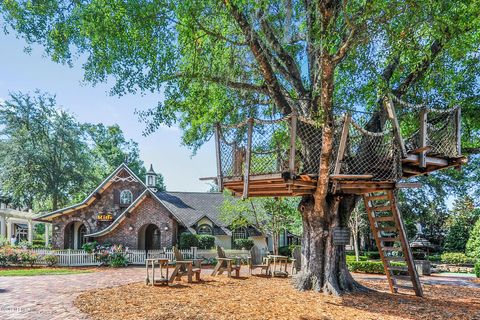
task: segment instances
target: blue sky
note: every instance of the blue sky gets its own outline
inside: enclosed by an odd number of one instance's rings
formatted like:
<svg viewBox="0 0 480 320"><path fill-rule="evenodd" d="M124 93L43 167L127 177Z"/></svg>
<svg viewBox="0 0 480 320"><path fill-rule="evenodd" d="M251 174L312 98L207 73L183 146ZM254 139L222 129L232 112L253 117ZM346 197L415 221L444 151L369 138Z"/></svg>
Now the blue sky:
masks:
<svg viewBox="0 0 480 320"><path fill-rule="evenodd" d="M33 46L32 52L28 54L24 52L25 43L23 39L18 39L12 34L6 35L0 32L0 99L7 99L10 92L16 91L29 92L39 89L56 95L58 104L76 116L77 120L83 122L111 124L118 123L127 138L135 140L139 143L141 158L148 167L151 162L156 170L164 175L167 189L171 191L206 191L211 187L205 182L198 178L216 175L214 143L210 141L200 149L194 157L189 149L181 144L181 131L175 127L162 127L156 132L146 137L142 136L143 125L134 114L135 109L145 109L156 104L164 98L159 94L118 96L110 96L108 92L110 87L107 83L94 87L88 83L82 83L83 73L80 63L75 64L73 68L52 62L49 58L45 56L41 47Z"/></svg>

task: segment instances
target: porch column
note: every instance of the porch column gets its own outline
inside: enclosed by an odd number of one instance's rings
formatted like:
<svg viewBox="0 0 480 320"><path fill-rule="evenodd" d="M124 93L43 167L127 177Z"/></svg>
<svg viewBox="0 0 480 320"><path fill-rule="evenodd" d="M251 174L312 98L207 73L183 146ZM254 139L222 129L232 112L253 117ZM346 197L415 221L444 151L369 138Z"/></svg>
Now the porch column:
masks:
<svg viewBox="0 0 480 320"><path fill-rule="evenodd" d="M12 223L8 218L4 220L6 220L6 233L8 241L10 241L11 237L12 237L12 233L13 229Z"/></svg>
<svg viewBox="0 0 480 320"><path fill-rule="evenodd" d="M48 246L49 244L50 239L49 238L50 228L50 224L48 223L44 223L45 229L45 235L44 233L45 239L45 246Z"/></svg>
<svg viewBox="0 0 480 320"><path fill-rule="evenodd" d="M5 238L7 237L6 232L6 223L5 218L4 216L0 216L0 236L1 236Z"/></svg>
<svg viewBox="0 0 480 320"><path fill-rule="evenodd" d="M32 244L33 242L33 221L29 220L28 221L28 240L29 244Z"/></svg>

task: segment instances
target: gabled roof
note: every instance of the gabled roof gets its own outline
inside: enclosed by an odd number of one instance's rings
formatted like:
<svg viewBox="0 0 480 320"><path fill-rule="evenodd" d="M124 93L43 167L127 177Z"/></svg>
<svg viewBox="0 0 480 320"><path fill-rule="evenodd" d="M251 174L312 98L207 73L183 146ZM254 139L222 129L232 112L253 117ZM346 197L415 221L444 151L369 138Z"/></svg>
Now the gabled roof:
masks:
<svg viewBox="0 0 480 320"><path fill-rule="evenodd" d="M95 201L97 195L100 194L108 188L112 183L111 179L117 175L121 170L125 170L141 184L146 188L148 187L143 183L142 179L139 179L137 175L124 163L122 163L106 178L102 182L96 189L81 202L68 207L56 210L52 212L46 213L41 215L34 220L43 221L49 221L55 217L67 213L72 212L77 210L88 206Z"/></svg>
<svg viewBox="0 0 480 320"><path fill-rule="evenodd" d="M212 221L216 225L220 227L228 227L220 220L220 210L224 200L223 194L214 192L157 192L156 194L163 205L187 227L192 227L201 219L205 217Z"/></svg>

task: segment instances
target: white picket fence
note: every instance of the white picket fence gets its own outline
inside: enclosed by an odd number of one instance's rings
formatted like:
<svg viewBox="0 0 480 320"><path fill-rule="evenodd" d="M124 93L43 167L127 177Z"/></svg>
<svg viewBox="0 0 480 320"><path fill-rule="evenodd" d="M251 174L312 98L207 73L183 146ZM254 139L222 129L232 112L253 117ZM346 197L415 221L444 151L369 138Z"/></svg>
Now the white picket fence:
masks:
<svg viewBox="0 0 480 320"><path fill-rule="evenodd" d="M62 250L32 249L31 251L35 252L38 256L37 264L42 265L46 265L44 258L47 255L55 255L58 259L58 263L55 265L62 266L94 266L99 264L92 253L89 253L84 250L70 250L72 249ZM128 249L127 253L130 264L137 265L144 265L147 254L146 250L132 250ZM172 249L163 249L159 250L148 250L148 258L157 258L164 257L172 261L176 260ZM185 259L193 259L197 258L197 247L193 247L189 249L180 250Z"/></svg>

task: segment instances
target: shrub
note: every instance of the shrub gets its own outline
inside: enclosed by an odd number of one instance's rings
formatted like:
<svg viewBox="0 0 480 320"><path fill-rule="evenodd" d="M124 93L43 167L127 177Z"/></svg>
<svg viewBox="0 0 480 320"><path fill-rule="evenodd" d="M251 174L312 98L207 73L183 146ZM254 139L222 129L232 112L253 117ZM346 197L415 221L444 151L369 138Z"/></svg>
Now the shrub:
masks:
<svg viewBox="0 0 480 320"><path fill-rule="evenodd" d="M48 266L50 267L56 265L58 262L58 257L56 255L52 254L47 254L46 256L45 254L43 258L47 265Z"/></svg>
<svg viewBox="0 0 480 320"><path fill-rule="evenodd" d="M201 249L210 249L214 247L215 243L215 237L211 235L198 235L196 236L198 243L198 247Z"/></svg>
<svg viewBox="0 0 480 320"><path fill-rule="evenodd" d="M97 245L98 245L96 241L92 242L89 242L82 245L82 249L88 253L92 253L95 249Z"/></svg>
<svg viewBox="0 0 480 320"><path fill-rule="evenodd" d="M36 253L29 251L23 250L18 253L18 262L24 266L28 266L32 267L36 262L38 258L37 254L34 254Z"/></svg>
<svg viewBox="0 0 480 320"><path fill-rule="evenodd" d="M465 253L466 251L467 256L480 260L480 218L475 224L471 232L467 243Z"/></svg>
<svg viewBox="0 0 480 320"><path fill-rule="evenodd" d="M463 253L459 252L446 252L441 255L441 261L442 263L451 264L463 265L464 264L469 264L473 263L473 261Z"/></svg>
<svg viewBox="0 0 480 320"><path fill-rule="evenodd" d="M478 261L477 261L474 267L474 271L477 278L480 278L480 260Z"/></svg>
<svg viewBox="0 0 480 320"><path fill-rule="evenodd" d="M0 248L6 246L10 245L9 244L9 240L7 238L0 235Z"/></svg>
<svg viewBox="0 0 480 320"><path fill-rule="evenodd" d="M365 256L369 259L376 260L380 259L380 253L377 251L368 251L370 252L365 252Z"/></svg>
<svg viewBox="0 0 480 320"><path fill-rule="evenodd" d="M186 232L180 234L179 249L188 249L192 247L198 247L198 241L197 237L193 234Z"/></svg>
<svg viewBox="0 0 480 320"><path fill-rule="evenodd" d="M439 254L435 254L428 256L428 260L432 262L440 262L441 260L441 255Z"/></svg>
<svg viewBox="0 0 480 320"><path fill-rule="evenodd" d="M347 264L349 262L355 262L356 260L356 259L355 255L353 255L347 254L346 257ZM359 261L366 261L369 259L365 256L359 256Z"/></svg>
<svg viewBox="0 0 480 320"><path fill-rule="evenodd" d="M279 250L279 255L289 256L289 258L292 254L292 251L297 247L302 247L299 245L288 245L290 246L285 246L279 247L278 252Z"/></svg>
<svg viewBox="0 0 480 320"><path fill-rule="evenodd" d="M352 272L358 272L376 274L385 274L384 269L383 263L380 261L347 261L347 265L349 270ZM400 263L392 263L392 266L403 266L406 264ZM401 271L396 271L393 273L397 274L403 272Z"/></svg>
<svg viewBox="0 0 480 320"><path fill-rule="evenodd" d="M32 242L32 248L44 248L45 246L45 241L42 239L34 239Z"/></svg>
<svg viewBox="0 0 480 320"><path fill-rule="evenodd" d="M117 268L118 267L127 267L129 262L125 251L123 248L124 247L120 245L118 246L113 246L111 249L110 253L109 266Z"/></svg>
<svg viewBox="0 0 480 320"><path fill-rule="evenodd" d="M254 245L254 241L251 239L236 239L234 242L234 244L235 248L239 249L243 249L250 250Z"/></svg>

